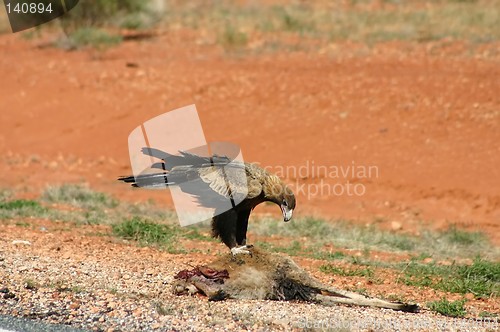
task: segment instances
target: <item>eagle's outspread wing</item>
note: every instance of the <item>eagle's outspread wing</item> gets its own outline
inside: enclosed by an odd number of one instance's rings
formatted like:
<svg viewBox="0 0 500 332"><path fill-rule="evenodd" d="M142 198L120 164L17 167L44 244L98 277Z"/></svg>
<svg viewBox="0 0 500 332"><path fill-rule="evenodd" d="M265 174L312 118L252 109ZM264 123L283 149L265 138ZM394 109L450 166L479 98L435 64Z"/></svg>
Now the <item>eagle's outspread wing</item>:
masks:
<svg viewBox="0 0 500 332"><path fill-rule="evenodd" d="M136 176L121 177L119 180L130 183L135 187L140 187L153 189L164 188L174 185L179 187L183 191L188 194L195 196L201 206L215 208L221 204L217 203L231 199L239 203L247 197L247 181L244 163L232 161L226 156L213 155L212 157L204 157L183 151L179 151L180 155L172 155L157 149L151 148L142 148L144 154L163 160L162 161L153 163L147 170ZM212 198L206 199L209 193ZM221 197L215 197L214 194L218 194ZM163 170L159 174L158 170Z"/></svg>
<svg viewBox="0 0 500 332"><path fill-rule="evenodd" d="M230 248L233 253L246 252L246 235L249 216L254 207L265 201L273 202L280 206L285 221L289 220L295 207L295 198L291 190L276 176L269 173L264 169L255 164L232 161L227 156L214 155L210 157L199 156L185 151L179 151L179 155L173 155L154 148L143 148L142 152L146 155L162 160L151 164L149 169L136 176L119 177L119 180L130 183L135 187L156 188L165 188L169 186L177 186L184 192L194 196L201 206L215 209L212 225L213 236L219 238ZM227 209L229 199L233 208Z"/></svg>

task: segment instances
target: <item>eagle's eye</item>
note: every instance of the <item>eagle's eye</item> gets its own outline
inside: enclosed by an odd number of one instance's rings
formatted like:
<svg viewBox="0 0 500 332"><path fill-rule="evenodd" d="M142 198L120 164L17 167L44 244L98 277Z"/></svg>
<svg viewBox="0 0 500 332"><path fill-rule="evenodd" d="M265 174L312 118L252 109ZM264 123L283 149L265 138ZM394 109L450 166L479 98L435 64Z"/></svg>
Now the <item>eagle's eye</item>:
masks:
<svg viewBox="0 0 500 332"><path fill-rule="evenodd" d="M285 200L283 200L282 205L286 207L288 207L288 202Z"/></svg>

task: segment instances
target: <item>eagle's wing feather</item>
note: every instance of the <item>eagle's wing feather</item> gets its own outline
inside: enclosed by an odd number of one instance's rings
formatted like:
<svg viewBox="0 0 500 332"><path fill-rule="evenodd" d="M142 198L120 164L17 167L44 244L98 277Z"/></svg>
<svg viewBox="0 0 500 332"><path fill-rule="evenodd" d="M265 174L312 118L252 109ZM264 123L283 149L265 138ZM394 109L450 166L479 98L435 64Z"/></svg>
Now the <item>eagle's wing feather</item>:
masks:
<svg viewBox="0 0 500 332"><path fill-rule="evenodd" d="M262 194L262 186L261 179L267 172L256 165L230 160L227 156L214 155L210 157L204 157L180 150L178 155L173 155L154 148L143 148L142 152L146 155L160 159L161 161L153 163L148 170L137 176L123 177L119 179L136 187L155 188L163 188L174 185L178 186L182 191L195 197L201 206L217 208L225 205L230 199L236 204L244 200L254 198ZM158 173L158 169L165 172Z"/></svg>
<svg viewBox="0 0 500 332"><path fill-rule="evenodd" d="M199 176L202 181L208 184L211 189L223 197L227 199L231 198L239 202L248 197L249 192L248 187L248 182L246 169L244 164L240 163L232 163L223 167L219 166L213 166L200 168L198 171Z"/></svg>

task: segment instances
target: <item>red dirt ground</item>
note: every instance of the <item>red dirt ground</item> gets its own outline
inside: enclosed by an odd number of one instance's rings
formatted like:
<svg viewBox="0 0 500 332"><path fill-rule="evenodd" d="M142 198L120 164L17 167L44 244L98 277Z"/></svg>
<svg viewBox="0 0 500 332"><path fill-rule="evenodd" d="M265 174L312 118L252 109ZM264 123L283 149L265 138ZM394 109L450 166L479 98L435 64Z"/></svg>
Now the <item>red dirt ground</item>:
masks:
<svg viewBox="0 0 500 332"><path fill-rule="evenodd" d="M47 184L86 181L97 188L131 200L153 198L169 201L168 194L148 191L133 191L115 180L117 176L130 173L127 138L132 129L152 117L186 105L196 103L207 141L229 141L240 145L245 159L274 167L314 165L319 166L375 166L378 172L369 177L330 178L310 173L303 177L286 176L289 182L306 190L298 195L297 215L319 215L331 219L346 218L404 232L418 232L424 228L440 229L456 224L467 229L484 231L497 246L500 241L500 45L490 45L488 50L470 55L463 43L389 43L372 47L353 44L335 44L310 52L233 55L225 53L219 46L198 44L190 31L165 32L152 40L128 42L96 56L95 51L67 52L61 49L41 47L41 40L26 41L17 35L0 35L1 101L0 166L2 186L37 192ZM327 191L313 195L322 181L327 185L350 182L364 186L365 195L334 195ZM256 211L280 214L275 208L259 207Z"/></svg>

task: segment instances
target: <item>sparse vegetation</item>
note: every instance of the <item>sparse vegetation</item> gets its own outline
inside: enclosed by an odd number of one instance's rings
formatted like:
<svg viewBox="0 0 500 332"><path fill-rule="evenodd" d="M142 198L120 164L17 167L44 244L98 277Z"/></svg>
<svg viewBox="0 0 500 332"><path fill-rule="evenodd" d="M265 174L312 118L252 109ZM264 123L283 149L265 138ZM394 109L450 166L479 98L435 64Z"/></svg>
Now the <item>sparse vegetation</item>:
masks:
<svg viewBox="0 0 500 332"><path fill-rule="evenodd" d="M68 210L54 210L58 211L58 219L65 221L72 221L76 223L91 224L99 224L104 223L109 219L110 222L118 218L121 210L115 210L119 205L118 201L103 193L96 192L83 185L67 184L60 186L47 188L42 195L42 200L48 204L60 204L69 205L75 209Z"/></svg>
<svg viewBox="0 0 500 332"><path fill-rule="evenodd" d="M344 221L333 222L312 218L304 218L285 224L273 219L260 219L250 224L250 232L262 235L278 234L293 239L300 236L301 240L292 240L287 244L276 244L271 241L254 243L261 248L294 256L304 256L327 261L335 261L339 260L352 264L352 267L346 268L331 264L325 264L320 267L321 272L348 277L357 276L372 280L374 276L374 268L385 268L401 272L398 281L410 286L431 288L447 292L464 294L471 293L477 298L488 297L498 297L500 293L500 264L487 260L487 256L498 257L496 249L487 246L487 239L482 233L462 231L453 226L443 232L425 232L419 237L382 231L372 227L358 226ZM173 253L183 252L178 243L180 238L204 241L214 241L209 235L205 225L182 228L175 223L173 213L150 202L138 204L128 204L120 202L106 194L94 191L83 185L66 184L58 187L49 187L42 193L41 200L42 204L36 200L10 199L11 194L4 194L0 200L0 217L4 219L16 219L15 224L21 227L31 226L26 217L34 217L78 223L104 223L112 225L112 232L115 236L136 242L141 245L153 245ZM411 251L414 256L408 263L387 263L370 260L370 249L401 251ZM438 257L449 259L451 250L455 257L469 257L472 253L476 254L472 264L458 264L451 260L449 265L436 263L434 259ZM359 250L364 256L353 256L340 251L328 251L323 248L333 243L337 247ZM432 257L431 263L426 264L421 261ZM198 227L202 227L205 232L200 232Z"/></svg>
<svg viewBox="0 0 500 332"><path fill-rule="evenodd" d="M66 203L76 207L96 209L103 208L114 208L118 206L118 202L106 194L94 191L83 185L71 184L65 184L61 186L48 187L42 194L42 200L43 200L49 203Z"/></svg>
<svg viewBox="0 0 500 332"><path fill-rule="evenodd" d="M173 315L175 312L175 308L173 305L169 304L163 304L159 302L155 302L154 305L158 314L163 315L161 316L169 315Z"/></svg>
<svg viewBox="0 0 500 332"><path fill-rule="evenodd" d="M14 199L16 200L4 201L0 201L0 219L12 219L20 217L43 216L47 211L47 209L39 204L37 201L21 199Z"/></svg>
<svg viewBox="0 0 500 332"><path fill-rule="evenodd" d="M25 288L34 291L36 291L40 286L37 282L31 279L26 279L24 285Z"/></svg>
<svg viewBox="0 0 500 332"><path fill-rule="evenodd" d="M218 38L219 43L225 48L235 50L233 49L238 49L245 46L248 42L248 37L246 33L241 31L237 28L230 24L224 26L224 29L220 34Z"/></svg>
<svg viewBox="0 0 500 332"><path fill-rule="evenodd" d="M170 244L177 232L168 225L156 224L148 220L142 219L138 217L134 217L119 224L114 225L112 227L114 234L124 238L140 242L146 244Z"/></svg>
<svg viewBox="0 0 500 332"><path fill-rule="evenodd" d="M61 18L61 24L66 33L70 35L77 30L87 28L100 28L120 25L119 24L123 18L148 12L149 1L133 0L95 0L91 2L81 2L68 13Z"/></svg>
<svg viewBox="0 0 500 332"><path fill-rule="evenodd" d="M374 272L368 267L349 268L344 268L336 266L329 264L325 265L320 266L319 270L325 273L337 275L345 277L364 277L371 278L374 276Z"/></svg>
<svg viewBox="0 0 500 332"><path fill-rule="evenodd" d="M174 26L180 25L203 30L204 35L208 31L220 36L228 32L227 27L231 27L229 38L218 38L218 43L239 43L244 39L243 45L255 35L271 33L286 38L290 35L298 35L309 40L322 40L324 43L347 40L370 44L387 41L396 40L423 42L445 39L461 39L474 43L491 41L500 38L500 31L498 27L498 17L500 13L500 4L499 0L489 1L422 1L426 6L416 6L411 2L392 2L382 10L368 9L365 3L355 1L346 6L339 3L308 3L304 2L275 5L268 5L261 3L243 5L228 1L221 1L195 6L189 1L170 1L172 9L166 15L165 22ZM235 31L244 31L249 38L236 38ZM274 44L273 40L269 40L269 44L264 43L262 47Z"/></svg>
<svg viewBox="0 0 500 332"><path fill-rule="evenodd" d="M496 313L493 313L485 311L483 311L479 313L479 317L484 318L496 318L500 316Z"/></svg>
<svg viewBox="0 0 500 332"><path fill-rule="evenodd" d="M107 48L118 44L122 41L122 37L118 35L114 35L110 33L103 29L91 27L86 27L82 28L79 28L69 35L68 41L70 45L68 46L79 48L83 46L91 46L97 49L102 50Z"/></svg>
<svg viewBox="0 0 500 332"><path fill-rule="evenodd" d="M168 1L168 12L159 14L149 8L149 1L129 0L98 0L89 2L81 2L59 21L69 39L56 44L73 47L91 46L100 49L116 45L122 38L112 31L117 28L138 29L150 27L161 20L165 25L175 29L181 26L200 31L201 38L215 41L229 51L246 49L254 39L259 39L257 51L300 49L301 50L314 49L318 41L325 45L335 42L348 40L368 44L397 40L421 42L456 39L464 40L473 44L495 41L499 39L498 18L500 14L500 0L460 1L420 1L422 5L401 1L387 3L383 10L374 10L366 6L366 3L353 1L347 6L338 2L310 3L306 2L279 4L252 3L244 5L227 0L194 4L192 1ZM300 43L296 41L295 36L301 37Z"/></svg>
<svg viewBox="0 0 500 332"><path fill-rule="evenodd" d="M467 313L464 307L465 300L459 300L451 302L444 298L442 300L430 302L427 304L428 308L443 315L451 317L464 317Z"/></svg>
<svg viewBox="0 0 500 332"><path fill-rule="evenodd" d="M9 210L21 210L25 209L32 210L38 210L43 209L38 202L32 200L16 199L18 200L14 200L5 202L0 202L0 209Z"/></svg>
<svg viewBox="0 0 500 332"><path fill-rule="evenodd" d="M458 229L455 225L451 225L447 231L443 232L443 236L447 239L446 240L453 244L462 245L472 245L476 243L479 243L486 240L484 234L477 232L469 232Z"/></svg>
<svg viewBox="0 0 500 332"><path fill-rule="evenodd" d="M462 294L471 293L478 298L492 296L496 297L500 296L500 263L490 262L477 257L471 265L460 265L454 264L450 265L424 264L413 262L403 268L405 276L403 281L406 285L422 287L428 287L449 292Z"/></svg>
<svg viewBox="0 0 500 332"><path fill-rule="evenodd" d="M313 258L317 259L330 261L337 260L341 260L346 258L348 256L342 252L339 251L333 252L320 251L313 254Z"/></svg>
<svg viewBox="0 0 500 332"><path fill-rule="evenodd" d="M112 225L112 230L115 235L126 239L136 241L143 245L155 245L167 249L167 251L174 253L181 252L177 245L176 239L179 233L179 229L165 224L158 224L148 220L137 217L134 217L121 223Z"/></svg>
<svg viewBox="0 0 500 332"><path fill-rule="evenodd" d="M1 188L0 191L0 202L4 202L8 200L12 195L12 193L9 189L3 188Z"/></svg>
<svg viewBox="0 0 500 332"><path fill-rule="evenodd" d="M268 236L272 234L279 234L290 237L300 237L308 239L307 246L303 246L305 250L309 249L314 252L317 257L322 253L318 250L326 244L333 244L338 247L353 249L366 250L374 249L379 250L404 251L418 254L432 252L434 257L467 257L472 258L480 254L484 257L489 251L492 256L498 257L498 252L491 248L486 237L480 233L470 233L463 231L459 231L454 228L443 232L434 232L423 230L419 236L413 236L381 230L374 226L366 226L353 224L346 221L329 221L312 218L295 219L293 223L285 224L276 220L262 218L250 226L252 231L260 235ZM457 234L461 234L461 238L467 237L467 240L457 240Z"/></svg>
<svg viewBox="0 0 500 332"><path fill-rule="evenodd" d="M276 245L266 242L261 242L257 241L256 245L266 250L283 253L293 256L312 254L311 250L312 249L303 247L299 241L291 241L289 245L287 246L281 246Z"/></svg>
<svg viewBox="0 0 500 332"><path fill-rule="evenodd" d="M57 21L65 33L68 38L62 38L56 42L56 46L60 46L66 48L78 48L89 46L101 51L105 49L120 43L123 39L117 32L117 28L138 29L152 26L157 20L156 14L149 7L150 1L132 0L95 0L91 1L81 1L66 14Z"/></svg>

